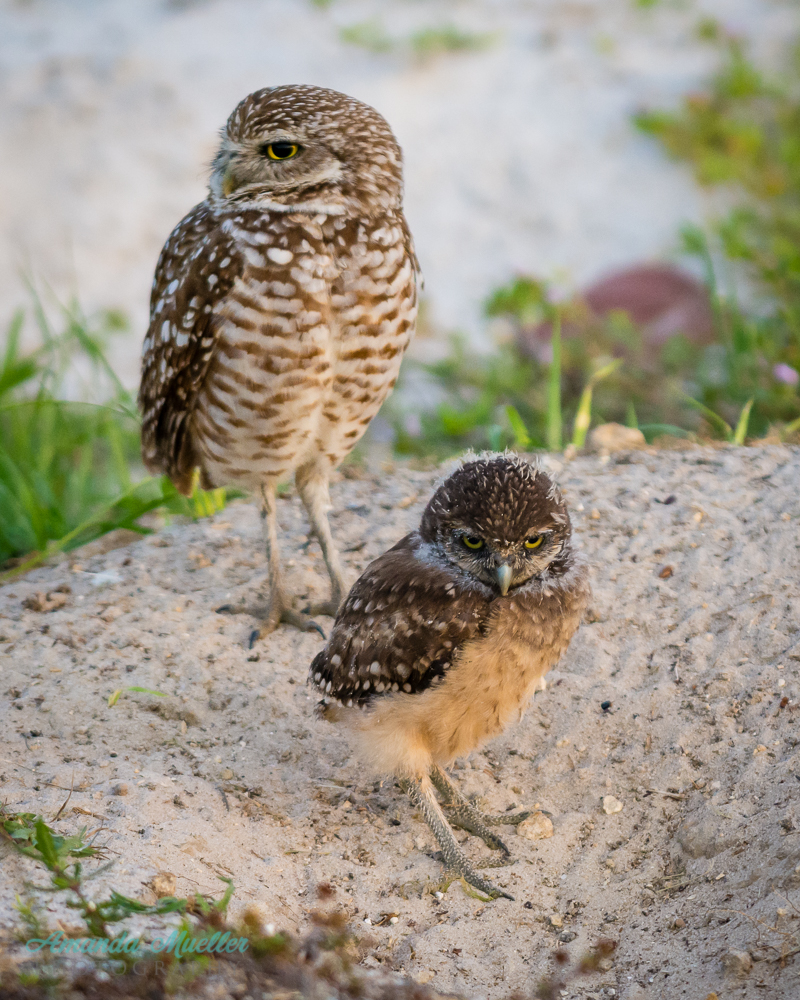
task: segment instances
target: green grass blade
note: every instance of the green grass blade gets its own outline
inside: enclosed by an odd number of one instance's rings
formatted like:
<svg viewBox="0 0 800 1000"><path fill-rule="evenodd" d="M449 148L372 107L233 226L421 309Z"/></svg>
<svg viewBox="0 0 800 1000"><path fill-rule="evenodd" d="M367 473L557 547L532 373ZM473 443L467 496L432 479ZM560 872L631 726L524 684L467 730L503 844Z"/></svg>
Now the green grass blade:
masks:
<svg viewBox="0 0 800 1000"><path fill-rule="evenodd" d="M516 447L525 450L529 449L531 445L531 439L523 420L515 407L511 405L507 405L505 409L506 413L514 438L514 443Z"/></svg>
<svg viewBox="0 0 800 1000"><path fill-rule="evenodd" d="M745 442L752 408L755 399L751 397L744 406L740 414L732 439L734 444L742 446Z"/></svg>
<svg viewBox="0 0 800 1000"><path fill-rule="evenodd" d="M729 424L720 416L700 402L685 394L682 394L683 399L691 406L699 411L714 428L725 437L728 441L732 440L733 431Z"/></svg>
<svg viewBox="0 0 800 1000"><path fill-rule="evenodd" d="M573 429L572 445L577 449L583 448L588 431L591 424L591 406L594 386L600 381L615 371L622 363L621 359L616 359L601 368L592 375L582 393L580 398Z"/></svg>
<svg viewBox="0 0 800 1000"><path fill-rule="evenodd" d="M562 446L561 378L561 312L556 308L552 323L551 345L552 353L548 382L546 433L546 439L548 450L553 451L560 451Z"/></svg>
<svg viewBox="0 0 800 1000"><path fill-rule="evenodd" d="M662 423L652 423L650 424L641 424L639 428L645 436L646 440L650 443L657 437L661 435L667 435L687 439L691 438L693 435L688 431L675 425Z"/></svg>
<svg viewBox="0 0 800 1000"><path fill-rule="evenodd" d="M800 417L799 417L789 423L783 428L781 436L784 437L788 435L792 434L800 430Z"/></svg>

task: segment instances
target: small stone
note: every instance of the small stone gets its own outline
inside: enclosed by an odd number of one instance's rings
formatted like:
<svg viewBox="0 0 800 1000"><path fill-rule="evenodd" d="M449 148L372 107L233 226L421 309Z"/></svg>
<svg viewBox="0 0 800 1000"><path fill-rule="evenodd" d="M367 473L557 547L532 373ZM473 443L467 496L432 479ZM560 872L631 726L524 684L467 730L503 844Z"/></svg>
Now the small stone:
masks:
<svg viewBox="0 0 800 1000"><path fill-rule="evenodd" d="M223 780L231 780L234 776L233 770L226 768L222 773Z"/></svg>
<svg viewBox="0 0 800 1000"><path fill-rule="evenodd" d="M605 861L605 866L612 870L616 868L616 862L611 858L607 858Z"/></svg>
<svg viewBox="0 0 800 1000"><path fill-rule="evenodd" d="M558 936L558 940L562 943L569 943L577 937L577 933L573 931L565 931Z"/></svg>
<svg viewBox="0 0 800 1000"><path fill-rule="evenodd" d="M428 983L434 978L435 974L432 970L423 970L414 977L417 983L423 985Z"/></svg>
<svg viewBox="0 0 800 1000"><path fill-rule="evenodd" d="M554 914L549 917L549 922L552 927L559 928L563 928L563 920L561 916L557 914Z"/></svg>
<svg viewBox="0 0 800 1000"><path fill-rule="evenodd" d="M440 891L436 891L433 895L438 900L440 900L444 898L444 893Z"/></svg>
<svg viewBox="0 0 800 1000"><path fill-rule="evenodd" d="M421 851L425 850L427 846L427 842L424 837L419 837L415 838L414 845L417 850Z"/></svg>
<svg viewBox="0 0 800 1000"><path fill-rule="evenodd" d="M642 432L637 428L632 428L613 422L596 426L589 435L589 444L592 449L603 454L607 454L618 451L638 449L646 446L646 441Z"/></svg>
<svg viewBox="0 0 800 1000"><path fill-rule="evenodd" d="M109 623L114 621L123 614L122 609L117 606L109 606L100 617L104 622Z"/></svg>
<svg viewBox="0 0 800 1000"><path fill-rule="evenodd" d="M70 592L67 586L66 591L56 590L46 593L38 592L26 598L22 601L22 605L27 609L39 612L49 612L57 610L64 606L67 602L67 598L66 593Z"/></svg>
<svg viewBox="0 0 800 1000"><path fill-rule="evenodd" d="M554 828L552 822L548 816L541 812L536 812L517 826L516 830L518 835L531 840L550 839L554 833Z"/></svg>
<svg viewBox="0 0 800 1000"><path fill-rule="evenodd" d="M601 958L598 962L598 968L602 971L606 972L610 970L613 966L613 961L608 958Z"/></svg>
<svg viewBox="0 0 800 1000"><path fill-rule="evenodd" d="M683 929L686 925L685 921L681 917L677 917L672 924L672 929L678 930Z"/></svg>
<svg viewBox="0 0 800 1000"><path fill-rule="evenodd" d="M723 957L722 962L723 968L726 973L740 977L744 977L751 971L753 963L752 959L749 953L735 950L731 950Z"/></svg>
<svg viewBox="0 0 800 1000"><path fill-rule="evenodd" d="M389 918L389 922L392 926L398 923L399 919L397 916L393 916Z"/></svg>
<svg viewBox="0 0 800 1000"><path fill-rule="evenodd" d="M717 814L709 807L704 807L686 818L676 832L675 839L686 854L693 858L705 857L709 858L713 857L729 847L731 842L731 835L726 833ZM712 790L715 785L712 781Z"/></svg>
<svg viewBox="0 0 800 1000"><path fill-rule="evenodd" d="M150 885L153 891L158 898L162 898L175 895L176 887L176 876L169 872L164 871L156 874L151 881Z"/></svg>
<svg viewBox="0 0 800 1000"><path fill-rule="evenodd" d="M604 813L608 815L612 815L621 812L623 808L623 802L612 795L607 795L603 797L602 806Z"/></svg>
<svg viewBox="0 0 800 1000"><path fill-rule="evenodd" d="M118 783L112 787L111 794L117 796L126 796L129 790L127 784L123 783Z"/></svg>

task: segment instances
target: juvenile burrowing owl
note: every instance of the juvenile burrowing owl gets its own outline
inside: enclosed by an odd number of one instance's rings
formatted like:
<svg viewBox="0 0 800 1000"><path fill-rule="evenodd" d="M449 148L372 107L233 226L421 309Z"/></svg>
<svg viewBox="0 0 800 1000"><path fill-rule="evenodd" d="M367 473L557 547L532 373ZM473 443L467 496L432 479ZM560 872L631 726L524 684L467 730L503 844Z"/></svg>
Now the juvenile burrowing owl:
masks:
<svg viewBox="0 0 800 1000"><path fill-rule="evenodd" d="M347 588L328 522L330 472L353 448L393 386L416 320L418 267L402 206L402 153L386 121L373 108L335 91L308 86L282 86L259 90L243 100L229 117L212 169L208 195L173 231L159 257L152 291L150 327L144 342L141 393L143 458L150 471L165 471L182 493L190 492L196 467L204 487L231 484L260 492L269 570L270 595L260 634L267 634L282 620L302 628L317 626L295 610L283 586L277 536L275 487L294 473L296 485L322 549L332 583L332 599L310 611L335 615Z"/></svg>
<svg viewBox="0 0 800 1000"><path fill-rule="evenodd" d="M508 895L476 872L455 840L433 788L438 789L455 824L481 837L491 848L509 852L489 827L501 823L519 823L528 813L488 818L477 811L454 786L442 768L501 733L525 708L542 676L558 661L577 628L589 595L586 571L573 552L568 510L555 484L535 466L515 456L494 454L467 461L438 488L424 511L420 527L372 563L354 585L338 615L329 642L311 664L310 681L345 708L326 713L351 724L363 754L378 773L398 776L441 844L448 871L491 895Z"/></svg>

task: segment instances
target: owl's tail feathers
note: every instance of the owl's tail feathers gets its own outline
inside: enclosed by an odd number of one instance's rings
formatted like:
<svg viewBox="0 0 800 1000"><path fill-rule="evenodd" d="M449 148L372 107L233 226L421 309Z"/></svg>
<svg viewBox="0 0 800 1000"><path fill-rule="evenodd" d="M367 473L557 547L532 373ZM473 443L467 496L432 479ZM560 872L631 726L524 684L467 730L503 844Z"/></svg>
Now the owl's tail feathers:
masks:
<svg viewBox="0 0 800 1000"><path fill-rule="evenodd" d="M178 491L186 496L191 496L197 483L196 474L197 461L191 436L187 427L187 414L185 410L178 410L165 406L144 408L141 437L142 458L148 471L154 474L166 473ZM200 469L200 484L205 490L213 487L204 471Z"/></svg>

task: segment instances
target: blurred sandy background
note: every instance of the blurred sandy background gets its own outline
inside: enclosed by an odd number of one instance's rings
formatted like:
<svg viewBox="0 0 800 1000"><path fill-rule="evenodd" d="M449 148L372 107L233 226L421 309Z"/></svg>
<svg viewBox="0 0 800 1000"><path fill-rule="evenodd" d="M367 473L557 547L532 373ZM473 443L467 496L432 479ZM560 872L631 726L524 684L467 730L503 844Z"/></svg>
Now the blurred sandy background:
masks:
<svg viewBox="0 0 800 1000"><path fill-rule="evenodd" d="M423 267L430 314L437 328L480 331L480 305L489 290L516 272L537 273L573 288L620 264L671 254L680 222L705 218L713 207L683 168L669 162L657 146L631 129L630 114L639 108L669 104L702 80L714 67L714 51L695 39L700 16L715 15L726 27L755 40L758 58L768 61L797 20L795 5L769 0L707 0L703 3L665 2L644 10L630 0L339 0L327 4L289 0L4 0L0 10L0 324L28 300L23 272L63 299L76 295L85 309L121 308L131 319L131 334L117 344L112 358L127 385L135 386L152 272L160 247L173 226L204 195L206 171L220 127L241 96L264 85L304 81L340 89L377 106L394 127L406 154L407 210ZM444 26L491 37L486 48L419 58L407 41L416 31ZM362 25L397 42L390 51L376 53L342 40L341 31Z"/></svg>

